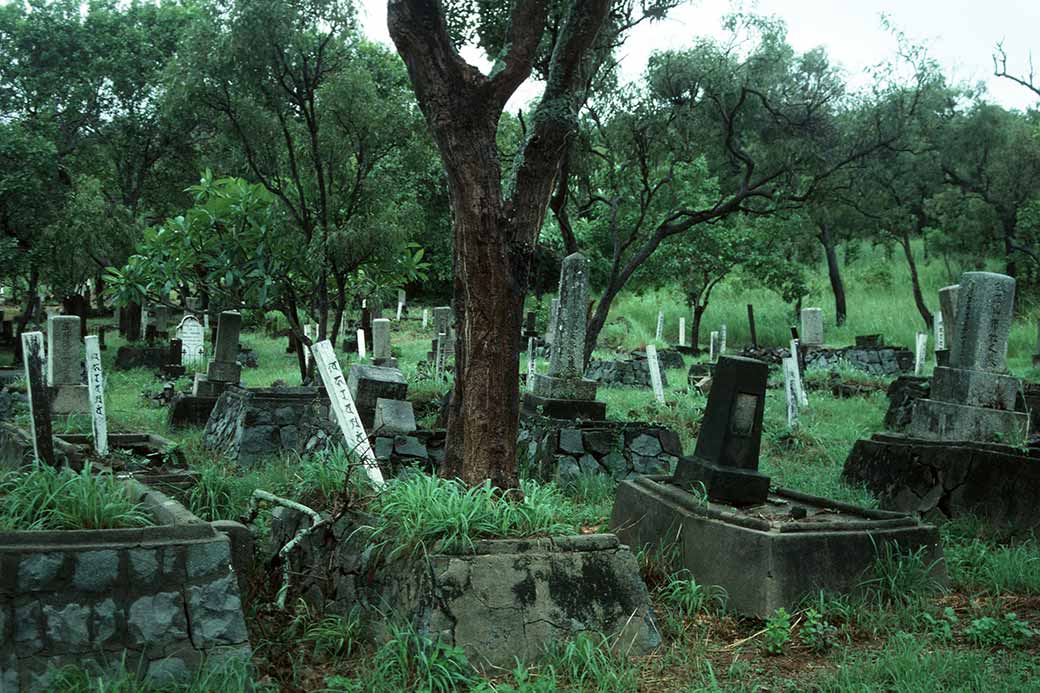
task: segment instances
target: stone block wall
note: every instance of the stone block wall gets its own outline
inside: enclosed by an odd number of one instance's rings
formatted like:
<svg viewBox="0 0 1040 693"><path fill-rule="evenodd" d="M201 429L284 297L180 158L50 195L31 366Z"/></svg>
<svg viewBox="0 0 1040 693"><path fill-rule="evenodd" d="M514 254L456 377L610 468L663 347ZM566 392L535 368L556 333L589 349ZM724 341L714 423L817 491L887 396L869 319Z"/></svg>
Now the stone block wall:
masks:
<svg viewBox="0 0 1040 693"><path fill-rule="evenodd" d="M595 360L591 361L585 373L585 377L606 386L621 386L651 388L651 383L649 367L646 358L615 361L607 361ZM665 373L662 367L662 384L667 388L667 381Z"/></svg>
<svg viewBox="0 0 1040 693"><path fill-rule="evenodd" d="M805 359L806 368L826 370L841 367L851 367L869 374L887 377L892 377L914 371L914 356L912 352L901 347L891 346L878 347L851 347L836 349L809 348L806 352ZM783 359L790 355L790 350L782 348L756 348L746 347L739 355L764 361L773 365L779 365Z"/></svg>
<svg viewBox="0 0 1040 693"><path fill-rule="evenodd" d="M554 480L565 483L573 481L583 475L606 475L618 481L640 474L658 474L671 473L683 453L678 435L669 429L640 422L592 422L560 421L538 417L524 417L521 422L521 429L518 442L519 454L525 455L529 473L543 480Z"/></svg>
<svg viewBox="0 0 1040 693"><path fill-rule="evenodd" d="M209 417L203 437L204 447L236 460L240 465L249 466L262 457L288 451L303 452L307 449L307 426L311 419L329 419L328 398L323 388L311 387L285 388L244 388L230 386L222 393Z"/></svg>
<svg viewBox="0 0 1040 693"><path fill-rule="evenodd" d="M250 649L236 577L231 567L231 551L229 538L178 506L174 514L195 522L131 529L0 533L0 692L13 693L48 690L55 670L71 665L111 670L125 667L159 685L188 679L204 660L249 656ZM167 507L174 502L164 498Z"/></svg>

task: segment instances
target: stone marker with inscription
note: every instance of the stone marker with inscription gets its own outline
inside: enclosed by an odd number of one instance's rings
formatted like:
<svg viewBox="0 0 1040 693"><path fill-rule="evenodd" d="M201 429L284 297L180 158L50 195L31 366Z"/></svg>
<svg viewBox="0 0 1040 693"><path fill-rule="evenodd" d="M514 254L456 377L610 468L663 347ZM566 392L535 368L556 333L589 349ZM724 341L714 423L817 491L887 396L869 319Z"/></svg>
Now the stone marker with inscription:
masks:
<svg viewBox="0 0 1040 693"><path fill-rule="evenodd" d="M108 455L108 443L107 422L104 395L104 379L98 337L88 335L85 339L85 347L87 371L87 382L91 407L92 427L95 451L100 458Z"/></svg>
<svg viewBox="0 0 1040 693"><path fill-rule="evenodd" d="M237 360L239 352L239 339L241 324L241 315L235 311L223 311L218 318L217 338L213 356L210 362L204 379L196 377L193 390L195 396L213 397L218 396L230 385L236 385L240 382L241 367Z"/></svg>
<svg viewBox="0 0 1040 693"><path fill-rule="evenodd" d="M81 382L82 362L80 344L80 318L76 316L64 316L59 315L49 317L47 321L47 364L47 383L52 392L51 407L52 414L88 413L90 409L87 387Z"/></svg>
<svg viewBox="0 0 1040 693"><path fill-rule="evenodd" d="M181 363L185 366L193 369L201 367L205 362L205 328L194 315L188 314L183 317L176 330L182 345L182 352Z"/></svg>
<svg viewBox="0 0 1040 693"><path fill-rule="evenodd" d="M651 384L656 401L660 404L664 404L665 400L659 360L656 348L654 344L647 344L646 349L647 362L650 374Z"/></svg>
<svg viewBox="0 0 1040 693"><path fill-rule="evenodd" d="M821 308L817 307L808 307L801 310L801 320L800 339L801 343L807 346L822 346L824 342L823 313Z"/></svg>

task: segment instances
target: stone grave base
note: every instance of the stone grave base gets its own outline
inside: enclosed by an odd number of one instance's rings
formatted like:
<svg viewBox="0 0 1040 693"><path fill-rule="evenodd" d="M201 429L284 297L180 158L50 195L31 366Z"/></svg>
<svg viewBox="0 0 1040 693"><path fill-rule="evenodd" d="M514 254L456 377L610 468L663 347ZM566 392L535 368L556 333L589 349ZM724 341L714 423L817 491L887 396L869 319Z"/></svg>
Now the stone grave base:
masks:
<svg viewBox="0 0 1040 693"><path fill-rule="evenodd" d="M850 347L837 349L814 347L807 347L805 351L805 368L828 370L842 366L850 367L874 375L892 377L908 372L912 373L914 368L914 356L912 351L898 346L880 346L876 347ZM746 347L739 355L760 360L778 366L784 358L791 354L786 348Z"/></svg>
<svg viewBox="0 0 1040 693"><path fill-rule="evenodd" d="M229 536L242 535L229 529L228 536L166 496L129 479L123 481L156 522L156 526L134 529L0 532L0 691L49 691L54 670L68 665L111 672L126 668L157 686L188 680L206 659L249 658L250 648L234 566L239 569Z"/></svg>
<svg viewBox="0 0 1040 693"><path fill-rule="evenodd" d="M416 431L406 434L391 434L371 436L370 441L377 460L386 476L397 476L406 470L417 470L436 475L443 462L446 431L438 431Z"/></svg>
<svg viewBox="0 0 1040 693"><path fill-rule="evenodd" d="M966 440L992 442L1025 443L1029 432L1029 413L958 404L928 398L915 401L908 433L914 437L941 440Z"/></svg>
<svg viewBox="0 0 1040 693"><path fill-rule="evenodd" d="M661 641L635 555L613 535L603 534L531 539L479 540L457 553L440 552L428 546L429 553L407 554L386 562L384 552L372 551L366 542L365 518L347 516L326 532L315 532L295 554L293 566L298 581L289 598L298 593L334 612L346 612L358 606L373 619L367 635L377 642L388 637L388 620L406 624L432 639L463 648L471 664L482 670L513 669L517 660L533 661L544 655L547 646L559 644L584 631L605 634L619 651L635 656L650 653ZM272 555L310 521L292 510L278 508L272 518L271 542L266 553Z"/></svg>
<svg viewBox="0 0 1040 693"><path fill-rule="evenodd" d="M606 403L594 400L564 399L547 398L530 393L525 393L522 401L521 416L537 416L565 420L572 420L603 421L606 417Z"/></svg>
<svg viewBox="0 0 1040 693"><path fill-rule="evenodd" d="M230 385L219 398L208 419L202 442L206 449L217 452L243 466L251 465L262 457L290 451L303 453L307 438L303 429L309 419L329 419L329 399L323 388L313 387L275 388L244 388Z"/></svg>
<svg viewBox="0 0 1040 693"><path fill-rule="evenodd" d="M51 395L51 413L57 415L78 414L89 414L91 409L87 385L63 385L49 388Z"/></svg>
<svg viewBox="0 0 1040 693"><path fill-rule="evenodd" d="M1040 527L1040 449L1016 447L992 443L932 441L901 435L883 433L857 441L845 463L843 477L847 482L865 485L879 500L883 508L899 511L922 513L926 518L949 519L973 513L991 526L1002 529L1028 529Z"/></svg>
<svg viewBox="0 0 1040 693"><path fill-rule="evenodd" d="M781 607L793 611L804 597L822 590L841 594L855 590L869 574L881 545L893 542L901 552L925 548L925 558L937 580L944 582L947 576L937 529L906 514L864 509L779 488L771 493L766 503L741 510L725 505L707 502L670 484L667 476L648 476L626 481L619 486L610 525L622 542L636 551L677 544L680 563L700 584L723 586L728 596L728 608L738 613L764 619Z"/></svg>
<svg viewBox="0 0 1040 693"><path fill-rule="evenodd" d="M682 451L678 435L668 429L640 422L608 422L604 421L582 422L553 420L542 417L522 417L518 443L519 452L523 456L525 449L529 473L543 480L553 480L565 483L572 482L582 475L605 475L619 481L640 474L671 473Z"/></svg>
<svg viewBox="0 0 1040 693"><path fill-rule="evenodd" d="M887 394L889 401L889 406L884 419L886 430L893 431L902 431L909 427L915 401L929 397L931 387L931 382L929 378L922 376L904 376L897 377L888 387Z"/></svg>
<svg viewBox="0 0 1040 693"><path fill-rule="evenodd" d="M168 409L169 414L168 423L172 428L180 428L188 426L204 426L208 421L210 415L218 401L218 397L199 396L181 393L176 393L170 402Z"/></svg>

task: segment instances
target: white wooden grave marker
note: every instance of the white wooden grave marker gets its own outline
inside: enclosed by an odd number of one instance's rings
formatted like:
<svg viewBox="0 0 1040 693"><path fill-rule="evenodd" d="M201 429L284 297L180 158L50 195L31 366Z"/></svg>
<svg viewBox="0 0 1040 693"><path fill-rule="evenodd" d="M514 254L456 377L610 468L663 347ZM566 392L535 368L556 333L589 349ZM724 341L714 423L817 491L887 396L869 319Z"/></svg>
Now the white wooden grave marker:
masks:
<svg viewBox="0 0 1040 693"><path fill-rule="evenodd" d="M945 326L943 320L942 313L938 311L934 314L934 331L935 351L946 350Z"/></svg>
<svg viewBox="0 0 1040 693"><path fill-rule="evenodd" d="M443 380L444 377L445 357L447 334L441 331L438 335L438 340L435 365L435 375L437 380Z"/></svg>
<svg viewBox="0 0 1040 693"><path fill-rule="evenodd" d="M665 400L661 375L656 345L651 344L646 345L646 352L651 379L651 382L655 398L659 404L664 404Z"/></svg>
<svg viewBox="0 0 1040 693"><path fill-rule="evenodd" d="M90 400L94 446L98 456L105 457L108 453L108 445L107 422L104 395L104 381L100 348L98 337L94 336L88 336L84 338L85 344L88 392Z"/></svg>
<svg viewBox="0 0 1040 693"><path fill-rule="evenodd" d="M686 321L685 317L680 317L679 322L679 346L685 346L686 342Z"/></svg>
<svg viewBox="0 0 1040 693"><path fill-rule="evenodd" d="M794 358L795 367L794 376L795 390L799 405L803 407L808 406L809 402L803 385L800 368L798 366L799 340L793 338L790 343L790 347L791 357Z"/></svg>
<svg viewBox="0 0 1040 693"><path fill-rule="evenodd" d="M719 349L719 332L713 330L710 334L709 358L709 362L714 363L717 361L719 354L718 347Z"/></svg>
<svg viewBox="0 0 1040 693"><path fill-rule="evenodd" d="M365 334L363 329L357 329L357 344L359 360L364 360L366 357L366 353Z"/></svg>
<svg viewBox="0 0 1040 693"><path fill-rule="evenodd" d="M529 337L528 342L528 350L527 348L528 362L527 385L529 391L531 389L536 371L535 337Z"/></svg>
<svg viewBox="0 0 1040 693"><path fill-rule="evenodd" d="M381 488L386 485L345 379L331 342L326 340L310 347L316 366L328 393L334 414L346 441L347 449L360 457L364 465L366 473L376 487Z"/></svg>
<svg viewBox="0 0 1040 693"><path fill-rule="evenodd" d="M924 332L916 332L916 338L915 359L914 374L918 376L922 375L924 370L925 356L927 351L928 335Z"/></svg>
<svg viewBox="0 0 1040 693"><path fill-rule="evenodd" d="M662 340L664 318L663 311L659 311L657 318L655 340Z"/></svg>
<svg viewBox="0 0 1040 693"><path fill-rule="evenodd" d="M727 326L724 324L722 324L719 333L719 355L722 355L726 353L727 343Z"/></svg>
<svg viewBox="0 0 1040 693"><path fill-rule="evenodd" d="M422 329L424 330L428 327L429 312L428 308L424 308L422 314Z"/></svg>
<svg viewBox="0 0 1040 693"><path fill-rule="evenodd" d="M799 378L797 359L793 357L787 357L782 360L787 418L787 425L789 430L793 431L798 428L798 420L799 398L797 390L797 385Z"/></svg>

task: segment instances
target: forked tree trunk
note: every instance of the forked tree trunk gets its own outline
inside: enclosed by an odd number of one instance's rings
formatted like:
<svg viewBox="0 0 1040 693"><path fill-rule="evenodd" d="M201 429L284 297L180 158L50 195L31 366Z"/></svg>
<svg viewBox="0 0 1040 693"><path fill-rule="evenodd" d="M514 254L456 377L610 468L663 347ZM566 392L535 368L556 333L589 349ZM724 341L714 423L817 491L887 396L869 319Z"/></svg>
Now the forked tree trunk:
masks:
<svg viewBox="0 0 1040 693"><path fill-rule="evenodd" d="M912 250L909 233L905 231L901 236L901 244L908 264L915 303L928 329L931 330L933 326L933 316L926 304L920 284L916 262Z"/></svg>

